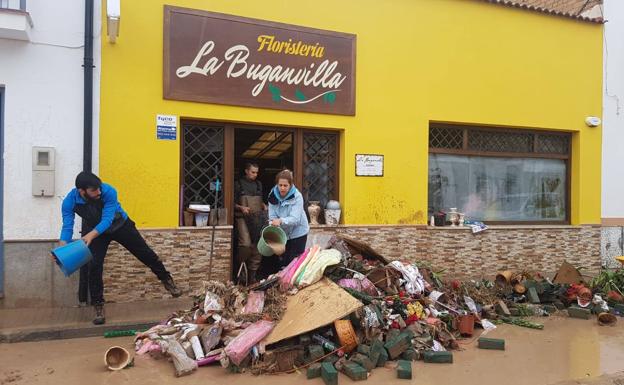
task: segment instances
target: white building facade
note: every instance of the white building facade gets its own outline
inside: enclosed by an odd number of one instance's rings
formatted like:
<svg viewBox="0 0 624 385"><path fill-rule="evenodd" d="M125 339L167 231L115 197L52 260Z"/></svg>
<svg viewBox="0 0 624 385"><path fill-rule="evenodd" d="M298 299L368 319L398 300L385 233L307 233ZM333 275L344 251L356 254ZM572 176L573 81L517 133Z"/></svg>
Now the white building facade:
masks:
<svg viewBox="0 0 624 385"><path fill-rule="evenodd" d="M604 16L606 20L604 31L604 44L603 119L602 170L602 250L603 266L616 267L620 265L613 257L623 255L624 213L624 174L622 170L624 162L624 38L624 1L618 0L604 0Z"/></svg>
<svg viewBox="0 0 624 385"><path fill-rule="evenodd" d="M60 205L64 196L73 186L76 174L83 169L83 147L84 105L83 69L85 34L85 1L62 0L51 2L44 0L0 0L0 97L4 105L0 118L4 145L2 161L3 181L1 191L3 202L0 220L2 224L2 241L0 255L0 294L0 307L13 307L70 304L76 303L76 276L66 280L52 264L48 256L51 248L55 246L61 227ZM100 0L94 2L94 90L93 137L97 138L99 91L99 72ZM94 142L94 168L97 172L97 142Z"/></svg>

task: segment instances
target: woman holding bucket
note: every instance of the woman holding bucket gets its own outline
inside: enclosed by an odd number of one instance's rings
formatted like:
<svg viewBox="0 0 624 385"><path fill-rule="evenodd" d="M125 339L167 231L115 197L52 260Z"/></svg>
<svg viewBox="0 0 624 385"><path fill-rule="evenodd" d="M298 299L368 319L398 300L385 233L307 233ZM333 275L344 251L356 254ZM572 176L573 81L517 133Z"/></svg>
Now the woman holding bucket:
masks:
<svg viewBox="0 0 624 385"><path fill-rule="evenodd" d="M296 257L303 253L305 249L309 227L308 221L304 209L304 203L302 195L293 184L293 175L291 171L285 169L276 175L276 184L270 192L268 197L269 209L269 223L273 226L281 227L287 235L287 241L284 254L280 256L280 266L283 267L287 265Z"/></svg>

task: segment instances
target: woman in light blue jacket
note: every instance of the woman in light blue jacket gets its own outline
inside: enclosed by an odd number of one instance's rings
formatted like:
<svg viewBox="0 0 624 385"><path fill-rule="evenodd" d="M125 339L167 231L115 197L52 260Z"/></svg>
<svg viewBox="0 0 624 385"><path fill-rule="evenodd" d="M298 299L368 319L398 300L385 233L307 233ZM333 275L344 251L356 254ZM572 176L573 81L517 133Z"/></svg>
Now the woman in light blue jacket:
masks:
<svg viewBox="0 0 624 385"><path fill-rule="evenodd" d="M271 191L268 198L269 206L269 220L271 225L281 227L285 232L288 238L286 245L285 252L280 258L280 265L283 267L287 265L296 257L304 252L309 230L309 224L304 209L304 203L302 195L293 184L293 173L289 170L283 170L276 175L276 184Z"/></svg>

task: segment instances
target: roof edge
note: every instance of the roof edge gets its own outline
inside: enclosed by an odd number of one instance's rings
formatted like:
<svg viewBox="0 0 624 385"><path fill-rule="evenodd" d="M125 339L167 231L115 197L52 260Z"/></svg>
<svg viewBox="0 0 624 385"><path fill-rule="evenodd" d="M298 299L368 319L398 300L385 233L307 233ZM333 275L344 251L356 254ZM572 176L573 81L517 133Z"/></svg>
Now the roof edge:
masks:
<svg viewBox="0 0 624 385"><path fill-rule="evenodd" d="M588 17L565 12L558 11L542 7L518 3L514 1L510 0L480 0L482 1L494 4L497 4L509 7L523 9L531 11L543 13L556 16L564 17L581 21L599 24L604 24L607 20L601 17L595 18Z"/></svg>

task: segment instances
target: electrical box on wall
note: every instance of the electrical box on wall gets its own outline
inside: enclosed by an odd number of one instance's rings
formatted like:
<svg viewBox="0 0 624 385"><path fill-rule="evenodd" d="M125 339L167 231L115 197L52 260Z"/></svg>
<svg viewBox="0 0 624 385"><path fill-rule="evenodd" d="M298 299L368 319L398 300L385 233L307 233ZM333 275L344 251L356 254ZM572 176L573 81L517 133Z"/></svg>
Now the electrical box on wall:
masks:
<svg viewBox="0 0 624 385"><path fill-rule="evenodd" d="M33 147L32 154L32 164L33 168L32 181L32 192L33 196L54 196L55 182L55 150L51 147Z"/></svg>

